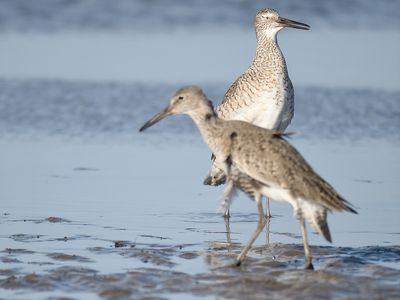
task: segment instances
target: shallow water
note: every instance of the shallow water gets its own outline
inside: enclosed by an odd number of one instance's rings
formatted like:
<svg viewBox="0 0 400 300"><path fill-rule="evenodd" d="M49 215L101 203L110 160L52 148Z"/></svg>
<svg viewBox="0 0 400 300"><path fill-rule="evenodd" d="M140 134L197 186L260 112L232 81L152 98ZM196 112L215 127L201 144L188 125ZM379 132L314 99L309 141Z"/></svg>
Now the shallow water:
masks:
<svg viewBox="0 0 400 300"><path fill-rule="evenodd" d="M344 1L334 2L310 0L295 4L291 1L268 2L227 0L210 2L152 1L1 1L0 14L0 299L263 299L308 298L400 299L400 176L400 93L398 83L400 79L398 1ZM284 30L279 38L296 91L295 116L289 130L297 133L290 140L318 172L355 206L359 214L331 214L328 219L334 243L329 244L316 234L309 234L316 271L303 271L303 253L299 227L289 205L271 202L273 217L240 268L228 267L257 226L256 206L243 194L233 202L231 222L227 225L218 210L222 189L203 186L201 182L208 170L210 154L190 120L185 117L169 118L142 134L136 132L145 120L165 106L172 93L183 84L200 84L215 104L219 102L231 81L248 66L254 51L255 41L251 23L256 7L276 5L284 16L308 23L313 27L311 31Z"/></svg>
<svg viewBox="0 0 400 300"><path fill-rule="evenodd" d="M253 28L236 28L222 26L214 29L171 32L96 32L36 33L22 34L13 32L0 34L0 77L15 78L34 78L59 79L77 81L107 81L149 84L169 84L179 86L190 84L223 85L222 93L249 65L254 54L256 43ZM290 75L296 89L302 86L312 86L339 89L343 88L398 91L400 79L400 60L396 58L400 50L400 34L398 30L389 29L373 30L363 28L356 31L353 27L346 29L329 29L316 26L309 31L285 29L279 35L279 43L285 55Z"/></svg>
<svg viewBox="0 0 400 300"><path fill-rule="evenodd" d="M358 28L362 27L373 28L399 28L400 24L399 15L400 4L396 1L382 0L378 3L374 1L356 0L340 0L334 1L307 0L297 3L289 0L269 1L246 0L242 1L230 0L221 0L217 2L211 0L193 1L184 2L176 0L165 1L157 0L148 1L144 0L131 1L127 0L119 0L115 1L99 0L58 1L44 0L28 1L20 0L2 0L2 7L0 11L1 23L0 31L39 31L56 32L68 30L119 30L160 31L187 28L204 27L214 29L221 26L234 27L245 27L249 25L253 18L254 11L259 8L272 7L286 14L289 18L297 18L322 27Z"/></svg>
<svg viewBox="0 0 400 300"><path fill-rule="evenodd" d="M273 298L343 297L364 298L368 295L390 299L400 296L400 252L398 172L399 165L398 144L383 142L332 142L302 139L292 139L295 144L316 169L334 185L357 209L360 215L336 214L328 218L334 242L331 246L314 233L310 236L316 272L304 271L302 245L298 226L289 206L271 203L273 217L269 225L269 236L266 231L260 236L245 263L239 269L228 267L256 226L257 216L254 204L242 194L233 204L229 231L218 210L221 189L202 186L201 181L207 170L209 154L207 148L188 134L171 135L161 146L154 146L160 133L150 132L146 135L134 135L131 144L117 140L86 142L69 138L65 141L52 138L34 140L21 137L1 141L1 182L7 188L0 191L2 205L0 245L1 253L0 284L2 297L19 299L55 297L92 298L155 297L180 299L202 297L245 298L258 299L267 296ZM174 140L181 145L176 148Z"/></svg>
<svg viewBox="0 0 400 300"><path fill-rule="evenodd" d="M105 141L109 139L124 143L151 143L155 141L170 139L170 134L184 134L181 138L199 140L195 134L197 130L189 118L180 116L165 120L162 125L155 126L147 136L153 133L160 134L147 141L137 133L137 129L152 115L167 105L167 100L179 86L178 84L156 84L64 81L60 80L20 80L0 79L0 137L5 138L21 137L33 139L45 136L76 139ZM370 89L328 88L320 87L301 87L296 88L296 107L295 117L288 130L297 132L300 139L321 139L348 141L364 141L385 140L391 143L400 142L400 92ZM203 87L209 97L218 104L229 84L204 84Z"/></svg>
<svg viewBox="0 0 400 300"><path fill-rule="evenodd" d="M2 206L0 244L0 298L35 299L66 297L81 299L141 297L187 299L201 297L244 298L259 299L264 298L352 297L397 298L400 294L400 264L399 179L399 93L395 91L301 87L297 89L296 114L291 130L299 133L290 139L318 172L330 182L357 208L359 215L337 214L328 217L334 242L331 246L314 233L310 237L317 272L302 271L303 255L298 225L288 205L271 203L273 217L266 232L259 238L244 265L237 269L228 267L256 226L257 216L254 204L242 194L233 204L229 229L217 211L222 189L203 186L201 182L207 172L210 154L192 123L185 117L169 118L142 135L136 132L143 122L167 103L163 102L177 87L171 84L154 85L78 81L2 79L0 83L0 178L3 187L0 192ZM222 85L204 85L209 96L218 100L225 90Z"/></svg>

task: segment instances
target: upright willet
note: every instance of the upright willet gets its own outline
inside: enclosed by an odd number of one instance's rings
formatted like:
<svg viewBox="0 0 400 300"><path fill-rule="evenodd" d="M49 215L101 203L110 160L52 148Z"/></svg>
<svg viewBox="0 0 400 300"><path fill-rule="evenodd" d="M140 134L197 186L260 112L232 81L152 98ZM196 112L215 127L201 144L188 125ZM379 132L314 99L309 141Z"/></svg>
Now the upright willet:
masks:
<svg viewBox="0 0 400 300"><path fill-rule="evenodd" d="M247 253L263 228L265 220L261 198L262 194L269 195L272 199L290 203L299 222L304 245L306 268L313 269L311 252L308 245L305 221L308 221L310 225L328 241L332 242L327 222L327 212L333 210L357 213L331 186L314 171L297 150L284 139L283 134L259 127L243 121L227 121L220 118L215 114L212 104L199 87L190 86L178 90L167 107L144 124L140 131L144 130L167 116L175 114L187 114L193 119L200 131L204 140L216 156L217 161L227 176L227 182L224 194L225 198L229 198L233 189L238 188L253 196L257 204L259 215L258 225L251 238L234 263L239 266L245 258Z"/></svg>
<svg viewBox="0 0 400 300"><path fill-rule="evenodd" d="M254 25L256 33L257 43L256 53L252 63L248 69L233 83L226 93L221 104L215 109L219 117L226 120L239 120L248 122L255 125L280 132L284 132L290 123L294 113L294 91L291 81L289 77L285 60L277 42L277 35L279 31L285 27L289 27L308 30L309 25L280 17L276 10L267 8L257 11L254 21ZM207 176L203 183L207 185L219 185L225 182L225 176L220 167L214 162ZM270 217L269 202L267 199L267 211L266 215ZM229 217L229 204L224 214Z"/></svg>

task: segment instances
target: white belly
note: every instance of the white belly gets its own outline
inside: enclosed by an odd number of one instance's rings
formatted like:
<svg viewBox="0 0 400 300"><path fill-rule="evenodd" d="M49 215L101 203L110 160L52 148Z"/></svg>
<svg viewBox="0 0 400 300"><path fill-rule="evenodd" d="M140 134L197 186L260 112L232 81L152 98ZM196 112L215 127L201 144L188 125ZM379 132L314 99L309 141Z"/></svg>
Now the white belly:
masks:
<svg viewBox="0 0 400 300"><path fill-rule="evenodd" d="M310 223L314 230L323 234L318 225L315 218L316 213L322 214L326 208L314 202L305 199L295 198L291 195L288 189L285 189L277 185L269 184L268 186L264 185L262 188L261 192L265 197L270 198L276 201L285 202L289 203L292 206L295 216L302 215Z"/></svg>
<svg viewBox="0 0 400 300"><path fill-rule="evenodd" d="M293 114L293 107L294 95L291 85L287 87L279 87L272 90L264 91L260 92L255 100L254 97L250 104L243 107L243 106L236 110L225 116L225 119L238 120L244 121L267 129L284 131L289 124Z"/></svg>
<svg viewBox="0 0 400 300"><path fill-rule="evenodd" d="M291 204L295 211L297 210L298 206L298 201L294 198L293 198L288 189L283 188L278 185L270 184L268 184L268 186L264 185L261 192L263 195L276 201L285 202Z"/></svg>
<svg viewBox="0 0 400 300"><path fill-rule="evenodd" d="M281 89L278 91L276 90L262 93L257 101L256 101L243 113L243 117L246 121L258 126L269 129L274 130L279 130L281 127L283 121L288 118L290 107L289 102L293 101L293 97L283 89ZM286 130L287 124L284 129ZM289 119L291 119L290 115Z"/></svg>

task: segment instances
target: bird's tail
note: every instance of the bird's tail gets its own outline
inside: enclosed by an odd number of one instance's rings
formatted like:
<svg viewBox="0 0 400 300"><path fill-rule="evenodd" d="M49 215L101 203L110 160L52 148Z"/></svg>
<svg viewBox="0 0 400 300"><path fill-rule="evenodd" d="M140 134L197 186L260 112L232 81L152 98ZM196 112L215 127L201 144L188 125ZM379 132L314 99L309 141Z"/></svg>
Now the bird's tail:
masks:
<svg viewBox="0 0 400 300"><path fill-rule="evenodd" d="M298 211L299 216L304 216L314 230L323 236L328 242L332 242L331 236L329 228L327 221L327 211L329 210L321 206L312 204L306 201L303 201L300 211Z"/></svg>
<svg viewBox="0 0 400 300"><path fill-rule="evenodd" d="M314 215L313 222L310 224L313 224L314 229L319 233L324 236L324 237L328 242L332 243L331 235L327 221L327 210L325 209L322 211L317 211Z"/></svg>

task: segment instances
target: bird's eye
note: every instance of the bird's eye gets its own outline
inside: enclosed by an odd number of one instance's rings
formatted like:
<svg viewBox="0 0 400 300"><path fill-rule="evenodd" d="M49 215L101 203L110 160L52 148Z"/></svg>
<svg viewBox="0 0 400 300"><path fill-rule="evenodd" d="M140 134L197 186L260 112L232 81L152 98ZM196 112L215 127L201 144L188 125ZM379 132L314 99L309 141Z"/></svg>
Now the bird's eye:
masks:
<svg viewBox="0 0 400 300"><path fill-rule="evenodd" d="M179 96L178 98L179 100L183 100L185 98L183 96Z"/></svg>

